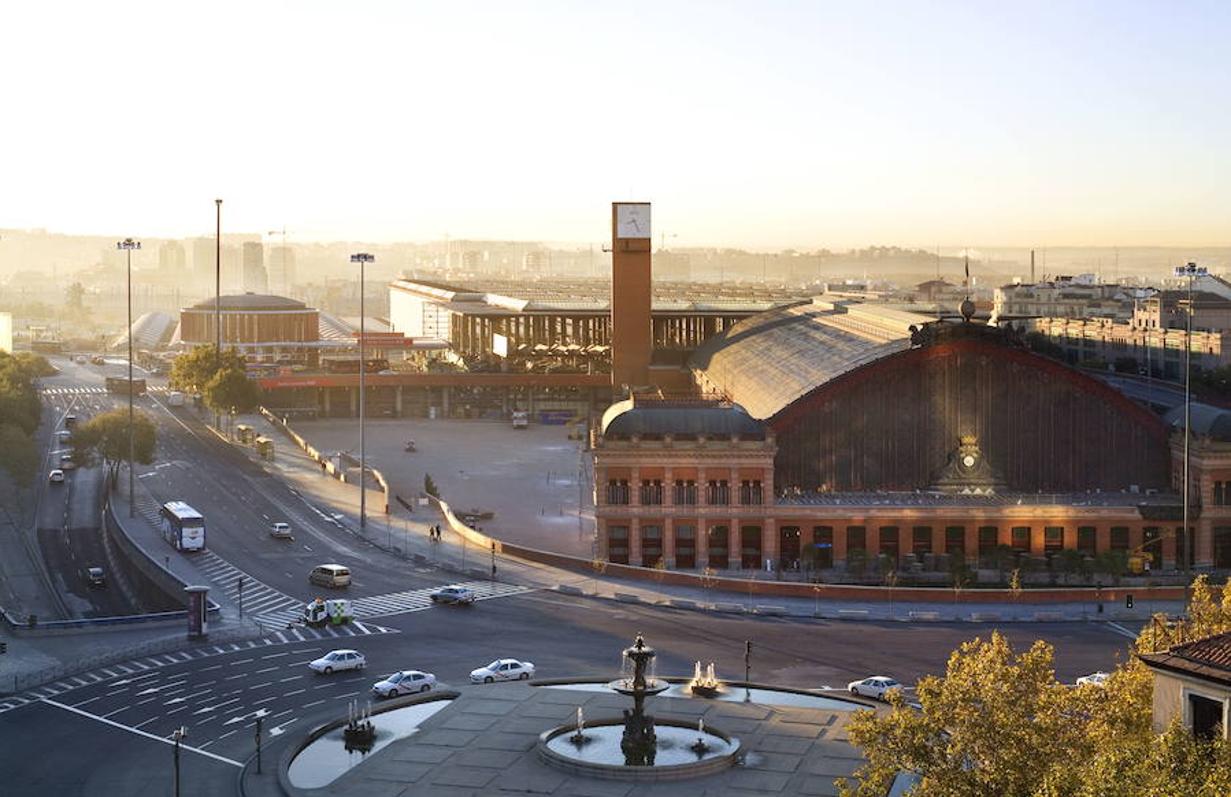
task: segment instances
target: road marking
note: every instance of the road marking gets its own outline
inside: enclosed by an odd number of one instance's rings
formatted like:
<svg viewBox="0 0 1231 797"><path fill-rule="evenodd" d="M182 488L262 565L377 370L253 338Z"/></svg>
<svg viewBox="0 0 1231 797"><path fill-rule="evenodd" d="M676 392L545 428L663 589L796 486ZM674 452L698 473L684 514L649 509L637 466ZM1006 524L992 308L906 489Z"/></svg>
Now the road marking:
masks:
<svg viewBox="0 0 1231 797"><path fill-rule="evenodd" d="M161 737L148 733L137 728L125 725L53 700L45 699L45 703L79 715L146 738L171 746L176 744L170 739ZM242 769L243 765L239 762L229 759L193 746L186 745L181 742L178 746L183 750L200 754L226 764Z"/></svg>
<svg viewBox="0 0 1231 797"><path fill-rule="evenodd" d="M326 701L323 699L303 704L302 708L308 708L325 703Z"/></svg>
<svg viewBox="0 0 1231 797"><path fill-rule="evenodd" d="M296 690L293 690L289 692L283 694L282 697L288 697L306 692L306 689L300 689Z"/></svg>
<svg viewBox="0 0 1231 797"><path fill-rule="evenodd" d="M295 675L297 676L292 676L285 678L279 680L279 683L285 683L291 681L300 679L304 677L303 675Z"/></svg>
<svg viewBox="0 0 1231 797"><path fill-rule="evenodd" d="M213 665L209 667L202 668L199 672L205 672L214 670L219 669L225 665L220 664L216 664L218 665Z"/></svg>
<svg viewBox="0 0 1231 797"><path fill-rule="evenodd" d="M194 712L194 716L199 714L213 712L222 707L234 703L239 702L239 698L234 698L234 699L204 707L201 709Z"/></svg>
<svg viewBox="0 0 1231 797"><path fill-rule="evenodd" d="M274 654L270 654L260 657L262 660L276 658L285 656L290 655L290 651L286 651Z"/></svg>
<svg viewBox="0 0 1231 797"><path fill-rule="evenodd" d="M249 690L253 690L266 687L273 685L273 682L265 682L260 684L249 687Z"/></svg>
<svg viewBox="0 0 1231 797"><path fill-rule="evenodd" d="M254 674L262 674L280 669L280 667L275 666L271 667L265 668L255 671Z"/></svg>
<svg viewBox="0 0 1231 797"><path fill-rule="evenodd" d="M253 702L253 705L260 705L264 703L270 702L279 698L275 695L264 699Z"/></svg>
<svg viewBox="0 0 1231 797"><path fill-rule="evenodd" d="M1116 633L1120 634L1134 640L1138 638L1139 634L1131 631L1128 629L1114 622L1109 621L1105 624Z"/></svg>

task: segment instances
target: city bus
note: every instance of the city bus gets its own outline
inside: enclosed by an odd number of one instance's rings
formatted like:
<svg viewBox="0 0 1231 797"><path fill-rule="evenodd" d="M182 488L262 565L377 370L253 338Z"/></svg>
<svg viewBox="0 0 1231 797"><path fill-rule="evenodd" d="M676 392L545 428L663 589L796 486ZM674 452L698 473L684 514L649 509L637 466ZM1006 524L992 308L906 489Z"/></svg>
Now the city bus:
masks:
<svg viewBox="0 0 1231 797"><path fill-rule="evenodd" d="M160 508L161 529L164 539L179 551L196 551L203 550L205 546L205 522L202 515L183 501L170 501Z"/></svg>

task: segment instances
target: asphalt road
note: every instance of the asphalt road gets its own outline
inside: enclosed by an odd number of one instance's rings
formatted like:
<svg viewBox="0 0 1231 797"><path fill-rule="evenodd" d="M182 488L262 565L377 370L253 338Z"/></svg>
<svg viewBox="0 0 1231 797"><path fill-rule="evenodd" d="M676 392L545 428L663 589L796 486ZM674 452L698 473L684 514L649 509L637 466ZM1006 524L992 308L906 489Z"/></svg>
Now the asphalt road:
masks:
<svg viewBox="0 0 1231 797"><path fill-rule="evenodd" d="M941 672L950 651L962 641L991 631L985 626L881 624L725 617L533 592L482 602L473 607L439 607L386 620L398 632L335 640L317 639L201 648L197 654L153 657L136 664L109 667L100 681L70 688L39 701L0 714L0 738L38 738L40 754L31 756L25 742L0 747L0 771L8 772L13 795L122 793L90 790L90 785L125 783L126 793L138 793L136 778L165 780L171 761L162 741L181 725L188 729L187 743L223 761L195 752L184 753L214 786L190 793L230 793L236 766L254 752L254 713L265 711L264 728L274 736L302 732L328 719L344 715L351 700L367 701L371 684L390 670L413 668L434 672L444 686L468 686L468 671L505 655L535 662L540 677L590 676L608 680L619 672L619 652L640 631L659 651L658 674L687 675L694 660L715 661L720 678L742 679L744 640L752 640L752 680L806 688L843 688L850 679L885 673L910 684L923 674ZM1003 631L1019 649L1042 637L1056 646L1058 675L1065 680L1111 665L1126 654L1128 640L1101 626L1032 624L1006 627ZM364 652L369 662L366 672L318 676L308 670L305 663L332 648L348 646Z"/></svg>

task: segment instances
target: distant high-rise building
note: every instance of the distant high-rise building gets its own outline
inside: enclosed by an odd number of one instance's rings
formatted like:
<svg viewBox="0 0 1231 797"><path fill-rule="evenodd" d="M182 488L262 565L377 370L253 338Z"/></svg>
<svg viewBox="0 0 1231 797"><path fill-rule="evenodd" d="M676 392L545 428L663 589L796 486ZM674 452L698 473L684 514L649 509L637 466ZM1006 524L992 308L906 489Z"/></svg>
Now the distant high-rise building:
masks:
<svg viewBox="0 0 1231 797"><path fill-rule="evenodd" d="M269 290L267 274L264 264L264 252L263 245L259 242L249 242L242 243L242 284L244 292L265 293Z"/></svg>
<svg viewBox="0 0 1231 797"><path fill-rule="evenodd" d="M270 254L268 272L270 290L278 295L289 296L296 282L296 269L295 252L291 247L283 245L272 248Z"/></svg>
<svg viewBox="0 0 1231 797"><path fill-rule="evenodd" d="M160 271L169 275L183 276L187 265L186 253L183 245L179 241L169 240L161 243L158 252L158 266Z"/></svg>
<svg viewBox="0 0 1231 797"><path fill-rule="evenodd" d="M192 239L192 265L194 280L197 284L213 286L216 262L215 239L208 237L200 237Z"/></svg>

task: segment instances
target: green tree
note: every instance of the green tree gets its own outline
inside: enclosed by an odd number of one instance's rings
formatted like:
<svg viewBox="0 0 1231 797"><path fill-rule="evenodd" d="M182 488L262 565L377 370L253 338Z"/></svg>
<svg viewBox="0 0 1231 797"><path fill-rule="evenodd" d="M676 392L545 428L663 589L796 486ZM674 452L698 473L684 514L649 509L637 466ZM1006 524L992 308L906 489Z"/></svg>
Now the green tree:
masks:
<svg viewBox="0 0 1231 797"><path fill-rule="evenodd" d="M128 435L129 429L128 410L116 409L95 416L77 428L73 434L74 460L83 465L92 465L101 461L107 468L110 476L114 478L121 464L127 460L129 451ZM156 447L156 426L144 412L135 412L133 426L133 448L135 461L147 465L153 461Z"/></svg>
<svg viewBox="0 0 1231 797"><path fill-rule="evenodd" d="M172 365L169 381L171 388L190 393L204 393L206 386L219 370L233 369L244 372L245 362L243 356L233 349L225 349L220 356L216 356L216 349L212 344L195 346L191 351L177 357Z"/></svg>
<svg viewBox="0 0 1231 797"><path fill-rule="evenodd" d="M14 424L0 423L0 451L4 451L4 456L0 458L0 465L11 477L15 485L27 485L39 466L38 451L33 438Z"/></svg>
<svg viewBox="0 0 1231 797"><path fill-rule="evenodd" d="M206 383L202 392L206 406L217 412L224 413L233 410L240 413L248 412L256 407L260 400L260 389L246 374L242 367L237 367L232 363L215 372Z"/></svg>
<svg viewBox="0 0 1231 797"><path fill-rule="evenodd" d="M428 495L439 498L439 493L436 485L430 474L425 474L424 481L424 492Z"/></svg>

